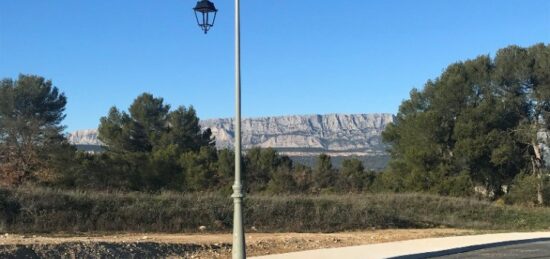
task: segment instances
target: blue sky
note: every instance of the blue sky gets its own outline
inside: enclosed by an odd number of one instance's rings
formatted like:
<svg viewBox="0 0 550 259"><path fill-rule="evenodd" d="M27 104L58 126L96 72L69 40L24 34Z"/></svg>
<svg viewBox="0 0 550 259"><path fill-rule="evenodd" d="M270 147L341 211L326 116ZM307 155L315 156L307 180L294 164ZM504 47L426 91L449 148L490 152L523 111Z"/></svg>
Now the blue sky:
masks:
<svg viewBox="0 0 550 259"><path fill-rule="evenodd" d="M243 117L300 114L396 112L399 105L413 87L421 88L427 80L438 76L450 63L484 54L494 54L496 50L511 44L526 46L541 42L550 43L550 1L544 0L430 0L368 0L242 0L242 51ZM233 38L233 0L213 0L219 10L215 27L205 36L196 24L192 10L195 0L95 0L91 1L57 0L0 0L0 78L16 77L19 73L40 75L52 80L68 97L66 125L69 131L95 127L112 105L126 109L137 95L145 91L161 97L172 106L193 105L201 118L233 117L233 71L234 67Z"/></svg>

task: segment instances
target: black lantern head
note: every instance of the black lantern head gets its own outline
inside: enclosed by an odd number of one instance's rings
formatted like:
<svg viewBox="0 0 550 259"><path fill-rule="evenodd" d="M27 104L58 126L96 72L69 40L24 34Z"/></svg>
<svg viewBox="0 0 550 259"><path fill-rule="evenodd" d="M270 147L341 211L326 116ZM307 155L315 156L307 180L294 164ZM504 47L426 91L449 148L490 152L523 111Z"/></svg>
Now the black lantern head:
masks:
<svg viewBox="0 0 550 259"><path fill-rule="evenodd" d="M214 24L217 12L217 10L214 5L213 3L208 0L198 0L197 4L196 5L193 9L195 13L196 19L199 26L204 31L205 35L207 32ZM212 18L211 20L209 19Z"/></svg>

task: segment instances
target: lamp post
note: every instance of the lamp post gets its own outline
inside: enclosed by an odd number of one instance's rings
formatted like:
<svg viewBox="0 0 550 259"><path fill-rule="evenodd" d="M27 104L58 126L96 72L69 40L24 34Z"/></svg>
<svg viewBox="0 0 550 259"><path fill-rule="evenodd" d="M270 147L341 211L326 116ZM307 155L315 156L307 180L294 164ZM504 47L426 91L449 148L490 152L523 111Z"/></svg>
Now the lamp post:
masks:
<svg viewBox="0 0 550 259"><path fill-rule="evenodd" d="M242 202L243 198L241 178L241 96L240 50L240 0L235 0L235 119L234 123L235 127L235 181L233 187L233 192L232 196L234 203L233 234L232 255L233 259L246 259L244 229L243 225ZM194 9L197 22L205 34L214 24L217 11L213 3L208 0L199 0ZM212 16L212 21L209 20Z"/></svg>
<svg viewBox="0 0 550 259"><path fill-rule="evenodd" d="M193 9L194 10L196 19L199 26L204 31L205 35L208 31L214 24L217 12L217 10L212 2L211 2L207 0L199 0L196 5ZM212 17L212 19L210 22L210 17Z"/></svg>

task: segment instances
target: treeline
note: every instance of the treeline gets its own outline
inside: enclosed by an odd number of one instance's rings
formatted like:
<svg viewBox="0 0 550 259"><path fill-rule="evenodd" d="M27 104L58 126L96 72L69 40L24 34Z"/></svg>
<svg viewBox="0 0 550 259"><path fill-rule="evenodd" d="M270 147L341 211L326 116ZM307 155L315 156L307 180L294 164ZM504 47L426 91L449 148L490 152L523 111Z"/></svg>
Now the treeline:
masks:
<svg viewBox="0 0 550 259"><path fill-rule="evenodd" d="M437 79L428 81L422 90L411 90L410 98L401 104L395 121L383 133L383 138L390 146L391 162L381 174L366 170L358 159L345 160L340 169L333 168L330 157L321 154L312 168L296 163L272 149L248 149L243 157L243 181L247 193L339 193L362 192L422 192L453 196L477 196L508 203L547 204L550 199L549 168L545 163L550 129L550 45L539 44L528 48L512 46L499 50L493 59L487 55L450 65ZM229 193L233 181L234 155L231 150L216 150L210 129L202 130L194 107L178 107L173 109L160 98L145 93L137 97L126 112L114 107L100 120L99 138L105 145L105 151L97 154L79 152L63 137L66 98L51 82L37 76L20 75L17 80L5 79L0 82L0 184L12 186L28 183L77 189L108 190L207 192Z"/></svg>
<svg viewBox="0 0 550 259"><path fill-rule="evenodd" d="M63 134L64 127L60 124L65 116L66 97L50 81L38 76L20 75L17 80L5 79L0 84L0 165L1 183L5 186L16 186L27 183L77 189L146 191L172 190L186 192L229 192L234 178L234 154L232 150L217 150L210 129L202 130L194 108L181 106L173 109L161 99L145 93L137 97L126 112L113 107L106 116L100 119L99 138L105 145L105 152L92 154L78 151L68 143ZM246 193L310 193L333 192L361 192L371 188L375 174L365 169L360 160L352 158L343 162L340 170L333 168L330 156L320 155L314 168L294 163L289 157L281 155L272 149L252 148L243 154L243 178Z"/></svg>
<svg viewBox="0 0 550 259"><path fill-rule="evenodd" d="M71 170L64 170L54 185L66 187L103 190L108 189L140 191L155 191L168 190L188 192L217 192L230 193L232 184L234 180L234 152L228 149L218 150L210 146L203 146L197 151L190 151L178 153L174 147L153 153L113 153L109 151L99 154L91 154L78 152ZM299 193L357 193L373 190L376 172L365 170L360 160L353 158L344 161L340 169L333 168L330 156L320 154L315 165L310 167L295 163L288 157L278 154L276 150L269 148L253 148L244 152L242 164L244 188L247 193L284 193L288 194Z"/></svg>
<svg viewBox="0 0 550 259"><path fill-rule="evenodd" d="M99 138L105 145L105 152L98 154L79 153L76 159L76 168L65 173L61 178L61 182L64 186L99 189L108 188L146 191L173 190L187 192L205 192L220 191L229 193L234 177L234 152L227 149L217 150L210 129L201 130L199 120L193 107L179 107L173 110L164 101L149 94L139 95L126 112L113 107L105 117L101 118L99 128ZM289 157L278 154L274 149L253 148L243 153L243 178L245 191L249 193L315 193L327 191L358 192L362 191L370 185L368 174L358 159L346 160L341 170L334 170L329 156L323 155L319 156L316 166L312 168L299 164L295 164Z"/></svg>
<svg viewBox="0 0 550 259"><path fill-rule="evenodd" d="M77 152L72 169L68 170L62 170L60 176L54 185L58 186L81 189L147 191L163 191L167 190L187 192L220 192L229 194L234 180L234 151L226 149L216 150L212 145L204 145L193 151L178 151L178 148L173 146L149 152L114 152L109 149L101 154L93 154ZM272 148L253 148L243 153L242 164L244 188L247 193L293 194L298 193L357 193L372 190L376 172L365 170L360 160L353 158L344 161L340 169L333 168L330 157L326 155L320 155L312 168L292 161L288 156L282 155Z"/></svg>

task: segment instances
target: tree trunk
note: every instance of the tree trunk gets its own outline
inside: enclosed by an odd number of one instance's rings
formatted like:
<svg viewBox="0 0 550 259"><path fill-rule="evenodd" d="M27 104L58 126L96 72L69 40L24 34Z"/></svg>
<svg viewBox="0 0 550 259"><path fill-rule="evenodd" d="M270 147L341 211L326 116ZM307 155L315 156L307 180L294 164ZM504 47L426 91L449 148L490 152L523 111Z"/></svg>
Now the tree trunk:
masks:
<svg viewBox="0 0 550 259"><path fill-rule="evenodd" d="M542 158L541 151L539 145L538 146L536 142L533 142L532 144L535 155L535 157L532 162L533 162L533 172L537 178L538 179L537 184L537 201L539 205L543 205L544 203L544 199L542 191L543 191L543 187L542 166Z"/></svg>

